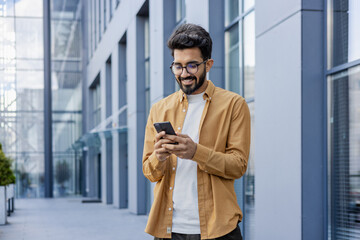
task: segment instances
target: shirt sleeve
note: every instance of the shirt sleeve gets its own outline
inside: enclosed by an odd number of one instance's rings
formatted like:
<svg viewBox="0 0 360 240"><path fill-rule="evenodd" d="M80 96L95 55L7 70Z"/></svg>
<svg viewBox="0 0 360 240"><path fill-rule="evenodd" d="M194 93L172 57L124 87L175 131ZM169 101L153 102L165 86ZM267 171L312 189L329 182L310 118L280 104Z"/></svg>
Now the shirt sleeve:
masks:
<svg viewBox="0 0 360 240"><path fill-rule="evenodd" d="M198 164L200 169L210 174L216 175L228 179L237 179L244 175L246 171L250 149L250 126L251 122L250 117L250 112L246 102L243 98L242 101L238 101L234 106L233 112L231 118L229 131L226 140L227 142L225 152L218 152L201 144L197 144L197 149L192 160L196 161Z"/></svg>
<svg viewBox="0 0 360 240"><path fill-rule="evenodd" d="M156 131L155 130L153 124L153 118L155 110L154 108L155 107L151 108L146 127L145 132L145 136L143 154L142 164L143 168L143 172L144 176L152 182L156 182L160 180L161 180L164 175L165 171L166 163L167 160L163 161L158 160L154 152L154 148Z"/></svg>

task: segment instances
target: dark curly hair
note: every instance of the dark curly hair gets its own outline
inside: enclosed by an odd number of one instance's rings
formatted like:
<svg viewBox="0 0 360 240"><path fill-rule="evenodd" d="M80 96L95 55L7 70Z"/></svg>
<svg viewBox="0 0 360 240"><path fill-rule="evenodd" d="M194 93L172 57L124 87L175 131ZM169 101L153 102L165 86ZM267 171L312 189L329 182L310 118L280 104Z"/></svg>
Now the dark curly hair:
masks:
<svg viewBox="0 0 360 240"><path fill-rule="evenodd" d="M172 56L174 56L174 49L184 49L196 47L200 49L203 59L206 60L211 58L212 46L212 40L209 34L205 29L198 25L189 23L181 25L173 32L168 41L167 44L169 48L172 52Z"/></svg>

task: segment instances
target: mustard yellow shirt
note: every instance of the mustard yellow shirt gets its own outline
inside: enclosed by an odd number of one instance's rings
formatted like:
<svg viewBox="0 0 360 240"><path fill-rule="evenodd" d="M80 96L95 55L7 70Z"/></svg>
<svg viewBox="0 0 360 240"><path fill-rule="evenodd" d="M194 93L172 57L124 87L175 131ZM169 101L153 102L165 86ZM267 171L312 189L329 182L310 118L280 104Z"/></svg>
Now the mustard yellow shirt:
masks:
<svg viewBox="0 0 360 240"><path fill-rule="evenodd" d="M197 162L198 203L201 234L201 239L210 239L219 237L231 232L242 219L242 212L238 205L234 187L234 180L243 176L247 168L250 146L250 113L244 98L237 94L214 86L209 79L204 95L206 102L199 126L199 141L196 152L192 160ZM154 198L145 232L159 238L171 238L172 218L173 209L172 202L172 196L177 163L177 157L172 155L164 161L159 161L154 152L154 147L156 131L153 125L154 122L170 121L176 131L181 132L188 106L186 95L180 90L152 105L146 126L143 156L143 175L152 182L157 182L154 189Z"/></svg>

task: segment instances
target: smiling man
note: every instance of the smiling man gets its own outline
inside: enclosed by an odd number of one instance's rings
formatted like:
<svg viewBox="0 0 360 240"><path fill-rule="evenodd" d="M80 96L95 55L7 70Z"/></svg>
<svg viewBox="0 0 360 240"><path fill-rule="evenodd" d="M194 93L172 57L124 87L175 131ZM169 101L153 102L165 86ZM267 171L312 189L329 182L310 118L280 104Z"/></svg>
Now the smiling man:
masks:
<svg viewBox="0 0 360 240"><path fill-rule="evenodd" d="M242 219L242 213L238 205L234 188L234 180L243 176L246 170L250 146L250 113L244 98L235 93L217 87L205 77L213 65L214 61L211 57L212 41L208 32L198 25L192 24L183 24L172 34L168 41L168 46L171 50L174 60L170 67L180 88L180 90L154 104L150 112L146 128L143 158L143 174L152 182L157 182L154 191L154 200L145 231L158 239L186 239L190 240L201 239L232 239L241 240L242 236L238 224ZM168 135L163 131L158 134L153 126L155 122L170 121L177 132L176 135Z"/></svg>

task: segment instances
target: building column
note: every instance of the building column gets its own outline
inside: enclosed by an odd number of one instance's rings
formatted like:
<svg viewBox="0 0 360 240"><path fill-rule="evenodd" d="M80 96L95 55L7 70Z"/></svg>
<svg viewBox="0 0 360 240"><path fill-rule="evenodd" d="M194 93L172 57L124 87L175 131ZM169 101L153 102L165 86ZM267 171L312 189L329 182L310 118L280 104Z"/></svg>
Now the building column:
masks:
<svg viewBox="0 0 360 240"><path fill-rule="evenodd" d="M118 78L119 74L119 70L118 65L119 67L118 59L119 61L119 55L118 44L117 44L111 55L112 71L111 73L112 77L112 102L113 124L114 129L118 127L118 118L116 114L114 115L119 109L119 80ZM113 175L113 204L116 208L120 208L120 202L119 198L120 194L119 181L120 183L119 166L119 135L117 131L112 131L112 157L113 155L112 161L113 169L112 167Z"/></svg>
<svg viewBox="0 0 360 240"><path fill-rule="evenodd" d="M255 228L262 230L255 233L255 239L292 239L296 240L305 239L325 239L326 225L326 181L325 158L326 140L323 135L326 130L325 116L326 102L323 97L326 90L324 83L324 22L323 1L295 0L276 2L271 2L264 0L258 0L256 4L256 79L255 83L256 103L255 151L256 160L255 175L255 189L256 193L255 210Z"/></svg>
<svg viewBox="0 0 360 240"><path fill-rule="evenodd" d="M256 57L255 86L256 102L255 106L256 118L255 135L255 155L256 159L255 174L255 189L256 193L255 208L255 229L260 230L255 232L255 240L270 239L286 240L284 239L300 240L302 235L301 222L301 159L301 83L302 79L301 64L301 52L302 48L301 33L301 5L299 0L293 0L277 2L262 0L255 2L256 16Z"/></svg>
<svg viewBox="0 0 360 240"><path fill-rule="evenodd" d="M129 185L128 189L129 197L129 202L128 207L130 211L136 214L146 214L146 180L142 172L142 157L144 138L145 105L144 94L145 90L144 73L140 70L139 65L144 63L140 61L142 55L144 55L144 44L141 44L141 34L145 30L140 28L143 26L141 18L137 17L130 22L127 32L127 53L127 66L128 82L127 89L128 117L127 121L128 125L128 155Z"/></svg>

